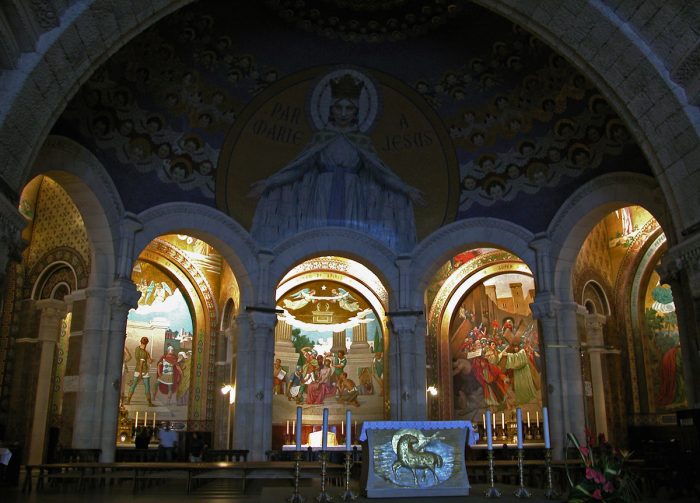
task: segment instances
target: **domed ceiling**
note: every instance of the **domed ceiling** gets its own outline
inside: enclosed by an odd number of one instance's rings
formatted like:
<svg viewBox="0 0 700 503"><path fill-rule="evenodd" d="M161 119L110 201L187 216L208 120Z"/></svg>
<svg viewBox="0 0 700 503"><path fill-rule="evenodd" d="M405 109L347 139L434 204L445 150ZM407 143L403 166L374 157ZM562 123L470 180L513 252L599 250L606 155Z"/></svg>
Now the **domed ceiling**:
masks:
<svg viewBox="0 0 700 503"><path fill-rule="evenodd" d="M166 17L120 50L83 85L52 131L73 138L94 152L112 177L127 210L136 213L166 201L188 201L218 207L249 229L254 225L257 185L304 153L308 145L318 141L320 113L311 106L323 100L323 85L334 87L348 73L366 102L363 152L398 176L414 204L416 241L453 220L486 216L506 219L537 232L545 229L564 200L584 182L609 171L652 173L619 117L584 76L528 32L480 7L460 2L387 0L380 2L316 1L279 1L226 3L202 1Z"/></svg>

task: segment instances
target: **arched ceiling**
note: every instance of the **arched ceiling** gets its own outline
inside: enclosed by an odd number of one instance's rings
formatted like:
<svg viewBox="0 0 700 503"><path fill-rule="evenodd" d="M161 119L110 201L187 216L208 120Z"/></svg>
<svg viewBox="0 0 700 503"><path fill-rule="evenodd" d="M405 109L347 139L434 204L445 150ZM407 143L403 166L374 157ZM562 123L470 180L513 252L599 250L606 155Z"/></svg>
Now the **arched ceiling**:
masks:
<svg viewBox="0 0 700 503"><path fill-rule="evenodd" d="M650 173L650 168L619 117L586 78L527 31L478 6L465 4L441 17L439 30L421 30L421 35L352 43L314 29L300 30L268 5L249 2L234 11L213 2L200 2L168 16L118 52L86 82L54 128L54 132L73 137L95 152L112 176L128 211L138 212L160 203L183 200L218 206L221 191L229 191L232 181L223 182L217 171L240 172L248 166L221 166L220 152L230 146L229 130L241 127L242 118L258 117L250 109L286 93L305 71L320 78L324 69L340 64L361 68L379 82L389 105L391 89L412 104L416 117L434 117L423 130L397 113L396 123L378 126L371 136L375 149L398 174L412 181L425 178L425 162L411 164L425 144L443 136L454 156L446 165L451 182L441 193L457 202L446 210L440 205L442 196L432 195L418 212L437 216L419 230L419 239L451 220L483 216L507 219L534 232L542 231L561 204L579 185L603 173L618 170ZM311 138L303 96L288 106L301 110L271 118L264 133L270 141L264 153L272 156L290 138L269 129L283 126L295 112L302 138ZM237 212L232 215L247 228L248 222ZM356 14L369 23L370 12ZM252 203L243 197L235 197L244 206ZM388 105L383 114L392 118Z"/></svg>

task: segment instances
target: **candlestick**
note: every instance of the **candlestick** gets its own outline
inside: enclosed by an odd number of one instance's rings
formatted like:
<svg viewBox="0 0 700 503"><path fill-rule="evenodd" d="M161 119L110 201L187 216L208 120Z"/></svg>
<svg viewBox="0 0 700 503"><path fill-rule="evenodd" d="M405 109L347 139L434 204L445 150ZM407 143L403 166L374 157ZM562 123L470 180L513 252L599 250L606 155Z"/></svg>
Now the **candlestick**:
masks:
<svg viewBox="0 0 700 503"><path fill-rule="evenodd" d="M529 430L531 426L530 419L530 413L531 412L527 411L527 422L528 430Z"/></svg>
<svg viewBox="0 0 700 503"><path fill-rule="evenodd" d="M482 414L482 423L485 429L486 425L486 414ZM490 412L489 413L490 415Z"/></svg>
<svg viewBox="0 0 700 503"><path fill-rule="evenodd" d="M486 418L486 427L487 447L490 452L493 448L492 430L491 415L490 411L487 411Z"/></svg>
<svg viewBox="0 0 700 503"><path fill-rule="evenodd" d="M324 407L323 412L322 437L322 450L325 451L327 450L327 443L328 423L328 419L329 409Z"/></svg>
<svg viewBox="0 0 700 503"><path fill-rule="evenodd" d="M546 450L551 448L550 441L549 424L548 417L548 411L547 407L543 407L543 414L544 436L544 440Z"/></svg>
<svg viewBox="0 0 700 503"><path fill-rule="evenodd" d="M148 414L147 410L144 414L144 421L143 426L146 427L147 427L147 420Z"/></svg>
<svg viewBox="0 0 700 503"><path fill-rule="evenodd" d="M286 423L286 435L289 435L289 420L287 420Z"/></svg>
<svg viewBox="0 0 700 503"><path fill-rule="evenodd" d="M496 415L497 414L493 413L492 425L494 429L497 429Z"/></svg>
<svg viewBox="0 0 700 503"><path fill-rule="evenodd" d="M136 410L135 423L135 427L138 428L139 414L138 410L137 412Z"/></svg>
<svg viewBox="0 0 700 503"><path fill-rule="evenodd" d="M155 430L156 424L156 414L154 411L153 415L152 428L154 428Z"/></svg>
<svg viewBox="0 0 700 503"><path fill-rule="evenodd" d="M346 437L346 451L350 451L351 449L352 436L350 431L348 431ZM348 408L348 410L346 410L346 420L348 424L349 425L351 421L351 412Z"/></svg>
<svg viewBox="0 0 700 503"><path fill-rule="evenodd" d="M536 426L538 430L539 428L539 411L536 411Z"/></svg>
<svg viewBox="0 0 700 503"><path fill-rule="evenodd" d="M517 433L517 445L518 449L523 449L523 443L522 420L522 413L521 408L517 408L516 411Z"/></svg>
<svg viewBox="0 0 700 503"><path fill-rule="evenodd" d="M302 407L298 405L297 409L296 430L296 451L300 451L301 449L302 426Z"/></svg>
<svg viewBox="0 0 700 503"><path fill-rule="evenodd" d="M341 435L344 435L344 424L345 424L344 420L341 420Z"/></svg>

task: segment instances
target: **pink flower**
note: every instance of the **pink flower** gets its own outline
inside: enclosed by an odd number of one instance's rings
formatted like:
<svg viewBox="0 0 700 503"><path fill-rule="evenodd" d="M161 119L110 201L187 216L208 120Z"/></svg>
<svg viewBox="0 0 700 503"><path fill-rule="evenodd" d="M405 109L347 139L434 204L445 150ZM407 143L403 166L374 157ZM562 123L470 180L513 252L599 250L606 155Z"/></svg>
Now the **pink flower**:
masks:
<svg viewBox="0 0 700 503"><path fill-rule="evenodd" d="M593 492L592 497L597 500L602 500L603 498L602 494L600 490L601 489L597 489Z"/></svg>
<svg viewBox="0 0 700 503"><path fill-rule="evenodd" d="M596 471L594 477L594 481L599 484L602 484L607 481L606 480L604 474L600 472Z"/></svg>
<svg viewBox="0 0 700 503"><path fill-rule="evenodd" d="M586 447L580 447L579 449L582 455L584 456L588 456L589 452L589 449Z"/></svg>
<svg viewBox="0 0 700 503"><path fill-rule="evenodd" d="M586 479L593 480L595 477L597 473L597 471L592 468L586 468L585 473L585 475Z"/></svg>
<svg viewBox="0 0 700 503"><path fill-rule="evenodd" d="M610 481L609 481L604 484L603 489L605 492L610 493L614 492L614 486L612 482Z"/></svg>

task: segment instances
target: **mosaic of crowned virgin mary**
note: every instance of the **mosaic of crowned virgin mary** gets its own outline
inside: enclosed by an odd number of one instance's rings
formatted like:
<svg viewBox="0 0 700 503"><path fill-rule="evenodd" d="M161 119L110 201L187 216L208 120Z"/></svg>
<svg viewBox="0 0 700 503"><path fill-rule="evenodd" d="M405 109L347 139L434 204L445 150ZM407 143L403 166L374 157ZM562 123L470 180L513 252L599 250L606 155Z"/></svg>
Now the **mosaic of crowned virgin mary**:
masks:
<svg viewBox="0 0 700 503"><path fill-rule="evenodd" d="M271 244L303 230L328 226L351 228L367 233L396 250L410 250L416 242L413 203L422 203L421 191L405 183L376 154L366 133L374 123L379 107L377 88L367 75L354 69L338 69L324 76L314 88L309 100L310 116L316 132L312 141L294 160L269 177L254 184L250 195L260 197L253 218L251 233L260 243Z"/></svg>

